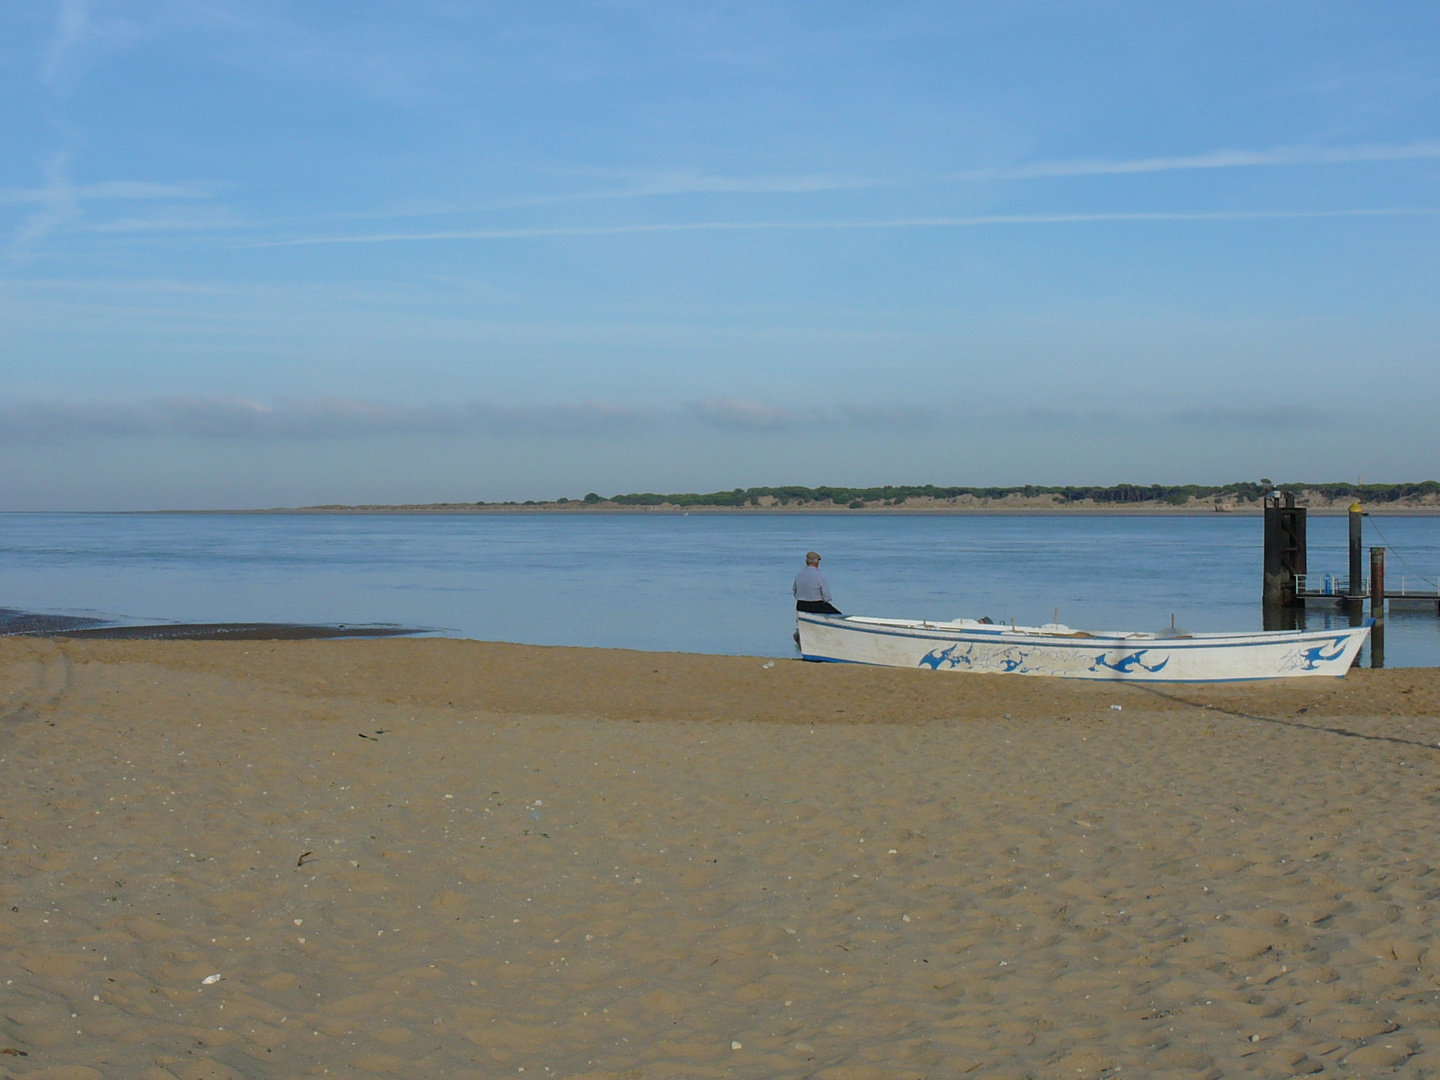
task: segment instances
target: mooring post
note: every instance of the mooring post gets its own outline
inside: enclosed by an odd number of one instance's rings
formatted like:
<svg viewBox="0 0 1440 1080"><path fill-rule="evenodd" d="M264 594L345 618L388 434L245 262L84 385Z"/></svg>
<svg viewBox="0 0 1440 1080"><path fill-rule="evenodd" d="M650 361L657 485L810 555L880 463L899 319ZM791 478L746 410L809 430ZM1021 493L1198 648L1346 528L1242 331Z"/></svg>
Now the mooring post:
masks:
<svg viewBox="0 0 1440 1080"><path fill-rule="evenodd" d="M1382 547L1370 547L1370 587L1372 627L1369 642L1371 668L1376 669L1384 668L1385 594L1385 559L1386 549Z"/></svg>
<svg viewBox="0 0 1440 1080"><path fill-rule="evenodd" d="M1264 542L1262 603L1267 609L1293 606L1297 605L1296 576L1306 574L1306 509L1295 505L1294 492L1275 492L1264 498Z"/></svg>
<svg viewBox="0 0 1440 1080"><path fill-rule="evenodd" d="M1349 509L1349 578L1346 596L1357 602L1363 597L1362 534L1362 518L1363 512L1359 501L1352 503Z"/></svg>
<svg viewBox="0 0 1440 1080"><path fill-rule="evenodd" d="M1308 574L1307 557L1307 509L1297 506L1294 492L1288 490L1284 495L1284 505L1281 512L1282 531L1285 539L1285 549L1282 554L1282 565L1284 572L1285 601L1287 606L1304 607L1303 602L1297 599L1298 578Z"/></svg>
<svg viewBox="0 0 1440 1080"><path fill-rule="evenodd" d="M1280 517L1281 511L1279 499L1267 495L1264 499L1264 528L1262 605L1267 612L1282 607L1285 601L1285 593L1281 563L1281 550L1283 546Z"/></svg>

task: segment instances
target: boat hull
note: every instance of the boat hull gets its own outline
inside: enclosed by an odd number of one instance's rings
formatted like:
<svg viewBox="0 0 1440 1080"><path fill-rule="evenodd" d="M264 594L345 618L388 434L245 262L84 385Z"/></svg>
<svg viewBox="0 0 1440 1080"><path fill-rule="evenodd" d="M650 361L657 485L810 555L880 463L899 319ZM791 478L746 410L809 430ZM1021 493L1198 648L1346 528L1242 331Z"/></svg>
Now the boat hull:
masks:
<svg viewBox="0 0 1440 1080"><path fill-rule="evenodd" d="M1239 634L1203 634L1180 636L1113 633L1078 634L1065 628L1000 627L974 623L935 623L798 613L797 618L802 657L811 660L954 671L1151 682L1217 682L1317 676L1341 677L1350 669L1369 632L1370 622L1362 627L1305 631L1261 631Z"/></svg>

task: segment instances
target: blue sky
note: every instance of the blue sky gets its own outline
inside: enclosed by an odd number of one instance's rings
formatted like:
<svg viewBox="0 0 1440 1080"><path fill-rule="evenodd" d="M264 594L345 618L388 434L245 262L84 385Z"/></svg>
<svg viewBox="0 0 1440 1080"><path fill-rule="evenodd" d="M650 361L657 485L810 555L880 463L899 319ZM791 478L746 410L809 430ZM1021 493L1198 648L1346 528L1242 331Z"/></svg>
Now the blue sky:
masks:
<svg viewBox="0 0 1440 1080"><path fill-rule="evenodd" d="M776 484L1213 482L1244 478L1405 480L1440 476L1433 414L1440 395L1440 7L1418 3L565 3L68 0L0 7L0 509L106 509L523 498Z"/></svg>

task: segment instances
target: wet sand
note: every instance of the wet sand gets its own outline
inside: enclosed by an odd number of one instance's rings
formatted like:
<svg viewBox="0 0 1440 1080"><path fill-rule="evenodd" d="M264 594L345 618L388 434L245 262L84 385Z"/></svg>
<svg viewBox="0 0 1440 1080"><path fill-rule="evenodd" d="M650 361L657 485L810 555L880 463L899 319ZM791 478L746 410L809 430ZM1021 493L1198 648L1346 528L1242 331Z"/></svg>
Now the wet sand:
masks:
<svg viewBox="0 0 1440 1080"><path fill-rule="evenodd" d="M290 1076L889 1077L1432 1075L1440 1068L1440 950L1433 947L1439 881L1440 671L1396 669L1260 686L1146 688L623 651L535 648L446 640L156 642L3 638L0 654L0 1076L57 1078Z"/></svg>
<svg viewBox="0 0 1440 1080"><path fill-rule="evenodd" d="M216 641L258 640L267 641L409 636L430 633L426 629L386 624L209 623L120 624L101 618L40 613L0 607L0 636L69 637L83 639Z"/></svg>

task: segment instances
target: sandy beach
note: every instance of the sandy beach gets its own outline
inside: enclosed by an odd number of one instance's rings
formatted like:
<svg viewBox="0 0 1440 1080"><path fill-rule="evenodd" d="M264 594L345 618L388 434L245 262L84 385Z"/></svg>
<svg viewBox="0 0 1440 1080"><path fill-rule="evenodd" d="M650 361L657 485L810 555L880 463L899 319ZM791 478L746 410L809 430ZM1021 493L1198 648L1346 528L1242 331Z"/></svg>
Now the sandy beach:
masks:
<svg viewBox="0 0 1440 1080"><path fill-rule="evenodd" d="M1440 949L1433 947L1440 861L1440 671L1396 669L1256 686L1149 688L815 665L751 658L528 647L448 640L186 642L0 638L0 1075L17 1078L432 1077L982 1077L1432 1075L1440 1068Z"/></svg>

